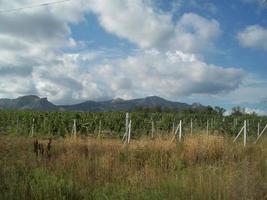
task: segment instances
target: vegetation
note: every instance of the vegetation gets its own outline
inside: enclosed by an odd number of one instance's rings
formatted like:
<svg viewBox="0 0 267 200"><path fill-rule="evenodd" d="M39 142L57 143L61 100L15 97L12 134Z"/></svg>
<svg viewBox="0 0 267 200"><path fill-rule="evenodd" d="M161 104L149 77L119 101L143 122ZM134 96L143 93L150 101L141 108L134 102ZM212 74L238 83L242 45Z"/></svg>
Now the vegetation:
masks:
<svg viewBox="0 0 267 200"><path fill-rule="evenodd" d="M241 113L242 109L235 109L232 116L223 116L224 110L220 108L214 109L210 108L199 112L189 110L182 112L154 112L142 110L131 112L133 139L129 145L123 145L120 139L125 131L125 112L117 112L94 113L86 112L48 112L26 111L0 111L0 199L159 199L267 199L267 140L263 136L258 144L254 144L259 124L261 131L267 122L267 118ZM244 120L247 120L248 142L245 148L242 143L233 143L233 138L240 130L243 125ZM181 119L183 123L183 137L182 142L170 142L175 127ZM78 138L70 138L74 118L77 122ZM151 139L152 120L155 127L155 138ZM191 134L191 120L193 124L193 134ZM29 137L31 131L34 131L33 137ZM209 131L207 135L207 125Z"/></svg>
<svg viewBox="0 0 267 200"><path fill-rule="evenodd" d="M66 136L71 133L73 126L73 120L76 119L77 123L77 130L80 135L97 136L101 128L101 136L117 138L123 136L125 128L125 112L104 112L100 113L86 112L49 112L27 111L8 111L0 110L0 132L9 134L28 135L33 128L35 135ZM248 120L249 135L257 135L258 123L260 123L261 130L266 125L267 121L267 117L260 117L255 115L235 114L225 117L221 115L225 112L222 108L216 108L215 110L211 108L199 112L188 110L181 112L163 112L139 111L135 111L131 112L133 137L138 138L145 135L149 135L151 131L152 121L154 122L156 133L161 135L172 132L174 127L182 120L183 122L183 133L191 133L191 120L192 120L194 132L206 130L208 120L209 132L219 132L225 134L233 135L237 134L243 125L243 120Z"/></svg>
<svg viewBox="0 0 267 200"><path fill-rule="evenodd" d="M170 139L166 137L149 140L145 138L135 140L128 146L123 146L118 139L105 139L81 138L73 139L69 138L52 140L51 157L34 153L33 139L23 137L5 136L0 136L0 199L85 199L267 199L267 140L262 140L257 146L251 143L245 148L240 144L232 144L232 138L217 135L196 134L186 136L182 143L170 143ZM47 143L49 140L42 139L41 143Z"/></svg>

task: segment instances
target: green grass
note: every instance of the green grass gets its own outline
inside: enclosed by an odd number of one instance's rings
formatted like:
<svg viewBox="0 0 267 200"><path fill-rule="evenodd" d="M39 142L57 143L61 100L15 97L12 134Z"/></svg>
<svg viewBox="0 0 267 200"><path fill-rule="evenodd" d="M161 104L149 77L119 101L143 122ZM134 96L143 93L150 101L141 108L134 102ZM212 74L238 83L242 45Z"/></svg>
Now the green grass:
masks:
<svg viewBox="0 0 267 200"><path fill-rule="evenodd" d="M91 139L81 139L73 140L69 138L53 141L51 161L46 155L37 158L33 151L33 139L13 136L0 136L0 199L82 199L206 199L267 199L267 141L263 140L257 145L249 143L245 149L242 144L232 144L232 138L224 138L219 136L195 135L186 137L182 143L170 144L170 140L162 138L151 141L146 139L135 141L128 147L122 145L119 140L107 139L103 140Z"/></svg>

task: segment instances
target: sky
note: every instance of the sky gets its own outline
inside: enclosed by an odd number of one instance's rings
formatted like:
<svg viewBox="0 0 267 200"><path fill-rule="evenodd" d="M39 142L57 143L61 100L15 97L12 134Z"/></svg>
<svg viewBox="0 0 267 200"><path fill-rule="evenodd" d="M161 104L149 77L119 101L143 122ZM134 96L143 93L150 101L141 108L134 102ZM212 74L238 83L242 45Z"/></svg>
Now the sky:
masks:
<svg viewBox="0 0 267 200"><path fill-rule="evenodd" d="M57 2L56 0L0 0L0 98L14 98L25 95L36 95L47 98L55 104L73 104L88 100L104 100L116 98L130 99L151 96L159 96L170 100L191 103L198 102L205 105L220 106L230 109L238 105L246 108L248 112L255 112L267 115L267 3L261 0L121 0L71 0ZM46 6L37 6L45 3L54 3Z"/></svg>

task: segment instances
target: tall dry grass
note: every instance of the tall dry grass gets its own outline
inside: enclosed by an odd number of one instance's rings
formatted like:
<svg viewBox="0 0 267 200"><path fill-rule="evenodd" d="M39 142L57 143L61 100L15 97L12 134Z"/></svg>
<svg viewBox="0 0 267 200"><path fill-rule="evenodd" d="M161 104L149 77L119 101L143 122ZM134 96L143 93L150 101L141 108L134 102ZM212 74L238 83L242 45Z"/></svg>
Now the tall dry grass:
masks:
<svg viewBox="0 0 267 200"><path fill-rule="evenodd" d="M120 140L113 139L73 138L61 138L53 141L51 160L44 156L36 157L33 151L32 139L17 137L0 137L0 199L267 199L267 140L255 145L250 143L245 149L242 144L233 144L232 139L216 135L197 134L186 136L182 142L170 143L170 139L165 137L152 140L145 138L138 140L133 140L131 144L127 146L123 145Z"/></svg>

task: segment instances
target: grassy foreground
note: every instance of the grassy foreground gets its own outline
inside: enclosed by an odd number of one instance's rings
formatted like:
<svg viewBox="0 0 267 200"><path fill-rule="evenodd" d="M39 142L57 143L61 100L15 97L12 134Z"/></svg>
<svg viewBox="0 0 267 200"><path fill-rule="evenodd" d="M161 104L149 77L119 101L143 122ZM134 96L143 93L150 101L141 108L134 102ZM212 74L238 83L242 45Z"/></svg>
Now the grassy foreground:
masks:
<svg viewBox="0 0 267 200"><path fill-rule="evenodd" d="M130 146L123 146L119 140L105 139L101 140L84 138L74 140L69 138L53 140L50 160L46 154L36 157L33 148L33 139L12 136L0 136L0 199L92 199L206 199L267 199L267 141L261 141L258 145L248 144L245 149L242 144L233 144L232 139L208 134L187 136L182 143L170 144L170 139L160 139L150 140L144 139L132 142Z"/></svg>

